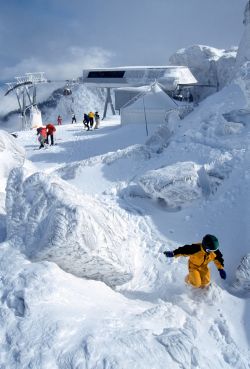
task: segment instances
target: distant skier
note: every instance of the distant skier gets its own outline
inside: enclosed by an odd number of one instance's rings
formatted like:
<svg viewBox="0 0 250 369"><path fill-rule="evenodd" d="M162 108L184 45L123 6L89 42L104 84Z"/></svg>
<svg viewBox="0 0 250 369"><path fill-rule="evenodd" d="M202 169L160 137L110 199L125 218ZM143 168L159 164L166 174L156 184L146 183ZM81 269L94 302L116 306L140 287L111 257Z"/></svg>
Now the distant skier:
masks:
<svg viewBox="0 0 250 369"><path fill-rule="evenodd" d="M39 149L44 148L45 146L45 145L47 138L47 132L46 127L41 127L37 128L38 141L40 142L40 146Z"/></svg>
<svg viewBox="0 0 250 369"><path fill-rule="evenodd" d="M95 125L94 129L98 129L99 128L100 120L100 116L98 112L96 111L94 116L95 120Z"/></svg>
<svg viewBox="0 0 250 369"><path fill-rule="evenodd" d="M94 122L94 118L95 114L91 111L90 113L89 111L88 117L89 115L90 128L93 128Z"/></svg>
<svg viewBox="0 0 250 369"><path fill-rule="evenodd" d="M76 117L74 113L72 115L72 124L75 123L77 123Z"/></svg>
<svg viewBox="0 0 250 369"><path fill-rule="evenodd" d="M55 126L51 123L50 123L46 125L47 132L47 136L46 143L49 144L49 138L50 136L51 145L54 145L54 134L56 131L56 130Z"/></svg>
<svg viewBox="0 0 250 369"><path fill-rule="evenodd" d="M59 115L58 114L57 123L58 125L62 125L62 117Z"/></svg>
<svg viewBox="0 0 250 369"><path fill-rule="evenodd" d="M217 268L219 272L222 279L226 279L226 273L224 269L224 262L222 253L219 250L219 244L218 240L215 236L207 234L203 238L202 243L197 243L189 245L185 245L176 249L173 251L165 251L164 253L167 258L183 256L189 257L189 265L188 263L189 273L185 279L186 283L190 284L194 287L199 288L207 287L210 283L210 271L207 264L213 261Z"/></svg>
<svg viewBox="0 0 250 369"><path fill-rule="evenodd" d="M86 130L90 130L89 123L90 122L88 114L84 113L84 117L83 122L84 126L88 129Z"/></svg>

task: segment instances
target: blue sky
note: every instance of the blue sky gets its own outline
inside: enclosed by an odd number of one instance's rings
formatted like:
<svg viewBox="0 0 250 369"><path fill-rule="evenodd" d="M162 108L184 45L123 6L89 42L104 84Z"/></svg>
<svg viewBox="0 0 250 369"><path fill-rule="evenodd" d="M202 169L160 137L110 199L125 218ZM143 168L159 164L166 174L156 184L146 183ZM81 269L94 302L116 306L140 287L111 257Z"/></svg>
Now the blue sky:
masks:
<svg viewBox="0 0 250 369"><path fill-rule="evenodd" d="M243 11L247 0L66 0L0 0L0 60L1 80L10 79L26 72L45 71L49 78L71 78L80 75L82 69L86 67L130 65L163 65L167 64L169 56L180 48L196 44L201 44L221 48L227 48L238 45L243 31Z"/></svg>

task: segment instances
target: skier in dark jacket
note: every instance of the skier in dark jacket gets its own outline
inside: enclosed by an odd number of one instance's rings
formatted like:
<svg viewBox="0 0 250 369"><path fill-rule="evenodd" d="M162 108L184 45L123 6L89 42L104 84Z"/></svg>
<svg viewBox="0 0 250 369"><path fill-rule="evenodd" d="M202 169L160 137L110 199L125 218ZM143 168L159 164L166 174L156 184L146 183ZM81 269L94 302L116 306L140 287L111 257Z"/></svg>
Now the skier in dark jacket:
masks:
<svg viewBox="0 0 250 369"><path fill-rule="evenodd" d="M218 239L214 236L209 234L204 236L202 242L189 245L185 245L176 249L173 251L164 251L165 256L169 258L174 257L185 256L189 257L189 265L188 263L189 273L185 279L186 282L197 288L202 288L208 286L210 283L210 271L207 264L213 261L217 268L219 272L222 279L226 279L226 273L224 269L224 262L222 253L219 250L219 244Z"/></svg>
<svg viewBox="0 0 250 369"><path fill-rule="evenodd" d="M90 122L88 114L85 113L84 116L83 123L87 129L88 130L90 130L89 122L90 124Z"/></svg>

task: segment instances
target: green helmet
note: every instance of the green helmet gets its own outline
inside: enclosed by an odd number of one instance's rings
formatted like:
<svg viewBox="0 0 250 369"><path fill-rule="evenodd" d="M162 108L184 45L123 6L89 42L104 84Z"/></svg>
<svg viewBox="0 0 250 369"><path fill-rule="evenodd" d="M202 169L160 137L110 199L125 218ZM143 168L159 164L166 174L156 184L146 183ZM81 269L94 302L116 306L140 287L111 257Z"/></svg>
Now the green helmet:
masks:
<svg viewBox="0 0 250 369"><path fill-rule="evenodd" d="M202 245L205 250L214 251L218 250L219 248L219 243L218 239L215 236L208 234L204 236L202 241Z"/></svg>

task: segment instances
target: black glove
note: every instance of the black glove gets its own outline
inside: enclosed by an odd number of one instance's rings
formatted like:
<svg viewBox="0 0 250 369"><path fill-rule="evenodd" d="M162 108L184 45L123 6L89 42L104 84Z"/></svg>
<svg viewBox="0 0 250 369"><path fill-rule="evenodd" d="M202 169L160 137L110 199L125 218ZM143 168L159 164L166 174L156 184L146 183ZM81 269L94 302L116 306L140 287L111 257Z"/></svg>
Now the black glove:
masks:
<svg viewBox="0 0 250 369"><path fill-rule="evenodd" d="M225 280L226 278L226 273L224 269L219 269L220 277Z"/></svg>
<svg viewBox="0 0 250 369"><path fill-rule="evenodd" d="M174 255L173 251L164 251L163 254L167 257L174 257Z"/></svg>

